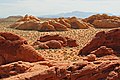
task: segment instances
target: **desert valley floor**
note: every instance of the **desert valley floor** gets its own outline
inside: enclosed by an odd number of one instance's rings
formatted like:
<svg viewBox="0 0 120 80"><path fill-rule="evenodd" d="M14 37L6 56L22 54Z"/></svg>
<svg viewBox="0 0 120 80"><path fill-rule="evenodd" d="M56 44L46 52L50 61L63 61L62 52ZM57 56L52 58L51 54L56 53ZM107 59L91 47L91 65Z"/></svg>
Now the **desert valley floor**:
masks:
<svg viewBox="0 0 120 80"><path fill-rule="evenodd" d="M15 34L26 39L29 45L32 45L39 37L47 35L56 35L56 34L60 35L64 37L68 37L74 39L79 46L75 47L69 47L67 46L60 49L44 49L36 48L35 46L35 50L39 52L39 54L47 61L45 62L39 61L37 62L29 63L29 58L24 60L28 60L28 62L20 62L22 61L15 62L8 64L4 63L2 66L0 63L0 79L11 80L15 79L16 80L120 80L120 57L119 53L120 45L120 37L119 39L120 28L116 25L118 27L112 28L102 28L88 27L89 24L83 21L82 22L82 26L83 24L87 25L87 28L83 29L76 29L68 28L68 30L62 31L48 31L28 30L21 30L9 27L12 24L16 23L20 18L13 17L10 17L6 18L0 19L0 32L9 32ZM117 21L116 17L115 19L109 19L103 20L103 23L101 19L100 21L99 19L97 24L95 23L96 25L100 25L99 21L103 24L105 20L105 25L108 20L108 24L114 25L114 24L119 24L120 26L120 19L119 17ZM51 20L49 19L40 18L41 22L43 21ZM0 33L0 37L4 35L4 33ZM105 45L102 45L102 39L103 41ZM115 20L116 21L112 23L113 20ZM8 39L10 39L9 35L8 37L7 35ZM87 43L91 42L90 45ZM1 51L5 51L1 49L0 51L3 52ZM7 40L6 36L4 38ZM12 39L11 41L10 45L12 43ZM111 23L109 23L109 20L110 20ZM101 32L101 31L105 31L106 32ZM98 41L98 45L97 46L97 41ZM80 51L81 49L81 53L80 55ZM3 53L0 53L1 56L2 54ZM14 54L11 56L15 56ZM101 25L101 26L105 26L104 25ZM98 40L99 38L101 41ZM17 56L17 51L16 54Z"/></svg>
<svg viewBox="0 0 120 80"><path fill-rule="evenodd" d="M61 60L76 61L80 59L81 58L77 56L78 53L80 49L86 45L95 35L97 32L102 31L108 31L112 29L101 29L96 28L82 29L70 29L67 31L59 31L43 32L27 30L20 30L9 28L7 27L11 24L12 24L20 18L16 19L17 18L11 18L9 19L4 20L6 21L0 22L0 31L5 32L11 32L17 34L26 38L31 45L38 37L49 34L59 34L64 36L68 35L67 36L72 38L76 40L79 45L78 47L69 48L67 47L60 49L37 49L40 53L41 55L42 53L42 56L49 59L61 61Z"/></svg>

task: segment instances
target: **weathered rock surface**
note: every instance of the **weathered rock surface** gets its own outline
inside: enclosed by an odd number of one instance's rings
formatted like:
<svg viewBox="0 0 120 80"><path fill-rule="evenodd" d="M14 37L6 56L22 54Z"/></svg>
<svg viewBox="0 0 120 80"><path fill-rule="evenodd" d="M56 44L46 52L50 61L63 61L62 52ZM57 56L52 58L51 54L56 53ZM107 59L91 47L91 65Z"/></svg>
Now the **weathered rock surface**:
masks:
<svg viewBox="0 0 120 80"><path fill-rule="evenodd" d="M30 15L29 17L29 15L25 15L25 16L13 24L8 27L22 30L31 30L46 31L66 31L70 28L79 29L85 29L90 27L92 25L87 24L89 23L83 22L83 21L76 18L77 17L65 18L58 18L51 20L43 21L43 22L39 19L36 17Z"/></svg>
<svg viewBox="0 0 120 80"><path fill-rule="evenodd" d="M72 28L77 29L86 29L90 27L91 27L88 23L84 22L81 20L79 20L75 17L71 17L70 19L69 17L70 23Z"/></svg>
<svg viewBox="0 0 120 80"><path fill-rule="evenodd" d="M93 40L89 42L84 48L79 51L79 55L86 55L91 54L89 53L93 51L96 52L99 52L95 54L103 53L106 54L112 54L110 53L115 52L120 53L120 34L119 36L120 32L120 29L114 29L112 30L111 30L107 32L102 31L102 32L97 33L96 36L92 39ZM105 47L100 47L102 46L107 46ZM96 50L98 51L94 51L95 50ZM115 51L112 51L113 50Z"/></svg>
<svg viewBox="0 0 120 80"><path fill-rule="evenodd" d="M114 16L110 16L106 14L95 14L97 15L93 15L87 18L83 19L83 21L87 22L93 25L95 26L93 27L100 28L115 28L120 27L120 17Z"/></svg>
<svg viewBox="0 0 120 80"><path fill-rule="evenodd" d="M77 41L73 39L68 37L64 37L67 39L67 45L65 45L71 47L75 47L80 46L75 42Z"/></svg>
<svg viewBox="0 0 120 80"><path fill-rule="evenodd" d="M22 61L27 61L32 62L42 60L44 60L44 58L40 55L38 53L32 46L28 45L26 40L23 38L15 34L14 34L7 32L0 32L0 65L3 64L9 63L12 62L21 60Z"/></svg>
<svg viewBox="0 0 120 80"><path fill-rule="evenodd" d="M89 62L85 61L73 62L69 63L55 62L54 63L47 61L49 62L44 62L42 61L34 63L24 62L17 62L6 65L2 65L0 68L1 72L0 73L0 77L5 80L27 80L25 79L30 80L102 80L119 80L120 78L120 62L118 60L108 61L104 61L98 60L100 61ZM8 69L6 72L6 68ZM54 65L49 65L52 64Z"/></svg>
<svg viewBox="0 0 120 80"><path fill-rule="evenodd" d="M53 25L52 25L47 21L42 23L42 27L41 27L37 30L42 31L55 31L56 30Z"/></svg>
<svg viewBox="0 0 120 80"><path fill-rule="evenodd" d="M29 16L30 15L25 15L25 16L13 24L8 27L22 30L37 30L42 27L41 22L40 24L40 19L39 19L36 17L31 15Z"/></svg>
<svg viewBox="0 0 120 80"><path fill-rule="evenodd" d="M83 21L88 22L92 24L94 21L94 20L98 20L109 19L120 19L120 17L114 16L110 16L106 14L95 14L97 15L93 15L87 18L83 19Z"/></svg>
<svg viewBox="0 0 120 80"><path fill-rule="evenodd" d="M37 41L33 43L33 46L36 47L36 46L40 48L47 49L59 49L66 46L72 47L76 47L79 45L75 42L77 41L70 38L61 36L62 35L44 35L46 36L41 36Z"/></svg>
<svg viewBox="0 0 120 80"><path fill-rule="evenodd" d="M109 19L104 19L100 20L94 20L93 24L95 27L102 28L115 28L120 27L120 18L119 20Z"/></svg>
<svg viewBox="0 0 120 80"><path fill-rule="evenodd" d="M57 22L58 22L66 26L67 28L71 28L71 26L70 21L69 21L64 18L59 18Z"/></svg>
<svg viewBox="0 0 120 80"><path fill-rule="evenodd" d="M17 21L17 22L26 21L39 21L41 20L36 17L31 15L30 16L26 14L24 17Z"/></svg>
<svg viewBox="0 0 120 80"><path fill-rule="evenodd" d="M18 36L10 33L1 33L0 36L0 42L3 43L9 40L9 45L12 47L10 43L10 40L12 44L14 41L18 44L19 44L20 48L16 49L20 51L16 51L18 52L22 51L21 55L20 53L14 53L13 55L12 51L14 50L9 51L12 53L4 53L4 54L8 54L11 56L16 56L17 58L17 60L13 60L18 62L15 62L4 65L1 65L0 68L0 79L5 80L119 80L120 78L120 59L118 54L120 54L120 33L120 29L116 29L106 32L102 31L102 32L97 33L94 39L81 50L79 54L82 60L74 62L69 62L57 61L51 60L39 61L38 58L34 57L37 53L33 55L34 52L33 49L29 51L29 54L27 49L32 49L30 48L25 46L28 46L25 39ZM43 44L48 42L46 41L61 41L61 43L67 45L68 43L68 41L72 41L70 45L75 41L67 37L63 37L59 35L45 35L47 36L43 36L38 39L38 43L34 43L37 44L41 43ZM5 60L6 58L7 57L3 58L3 56L0 56L0 62ZM8 60L11 59L11 60L16 58L10 57L12 58L8 58ZM25 47L25 49L21 48L20 49L21 45L23 47ZM47 44L43 47L49 47ZM18 40L22 43L20 43L16 40ZM34 60L37 61L39 62L35 62L34 62ZM1 52L0 55L3 55ZM22 60L23 61L18 61L18 60ZM2 51L2 49L0 48L1 49L0 51ZM30 54L31 56L28 55ZM22 58L19 57L21 56ZM23 62L26 61L28 62Z"/></svg>

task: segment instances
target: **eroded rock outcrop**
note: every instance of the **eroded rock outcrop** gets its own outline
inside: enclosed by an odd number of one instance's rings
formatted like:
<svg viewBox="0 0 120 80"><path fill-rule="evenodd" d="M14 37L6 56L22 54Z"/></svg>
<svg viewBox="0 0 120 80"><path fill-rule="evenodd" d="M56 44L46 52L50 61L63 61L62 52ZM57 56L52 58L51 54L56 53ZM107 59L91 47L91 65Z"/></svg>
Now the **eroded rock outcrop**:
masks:
<svg viewBox="0 0 120 80"><path fill-rule="evenodd" d="M100 28L115 28L120 27L120 18L119 20L109 19L104 19L102 20L94 20L93 24L97 29L97 27Z"/></svg>
<svg viewBox="0 0 120 80"><path fill-rule="evenodd" d="M29 63L32 61L29 61L29 60L33 59L34 56L30 57L28 62L21 61L15 62L9 64L3 65L0 66L0 79L7 80L119 80L120 78L120 59L118 54L120 53L120 29L115 29L107 32L102 31L102 32L97 33L94 39L82 49L81 49L79 54L81 58L79 61L72 62L68 62L49 60L35 62ZM71 41L71 39L67 37L63 37L59 35L45 35L47 36L43 36L38 39L39 43L43 42L42 43L42 44L47 42L48 41L60 40L62 44L68 45L68 41ZM19 39L19 35L18 37L13 36L11 37L5 37L6 33L5 35L1 35L0 38L1 43L2 43L6 40L9 40L13 42ZM28 54L24 54L24 58L26 58L28 59ZM20 42L22 39L24 43L24 39L20 37ZM27 45L26 41L24 44L21 45ZM20 55L16 57L19 58L19 57L21 54ZM15 54L12 55L16 55L16 52ZM0 59L2 57L1 55ZM24 51L23 48L22 50ZM38 44L37 42L36 44ZM25 53L27 53L26 51ZM0 61L2 61L1 59ZM64 40L65 39L67 40ZM74 43L74 40L73 41ZM4 59L3 60L4 62Z"/></svg>
<svg viewBox="0 0 120 80"><path fill-rule="evenodd" d="M12 62L21 60L22 61L27 61L32 62L42 60L44 60L44 58L40 55L38 53L32 46L28 45L26 39L23 38L15 34L14 34L7 32L0 32L0 65L3 64L9 63Z"/></svg>
<svg viewBox="0 0 120 80"><path fill-rule="evenodd" d="M119 36L120 32L120 29L114 29L107 32L103 31L102 32L98 32L92 40L92 41L89 42L84 48L80 50L79 55L87 55L91 53L98 54L102 53L101 54L103 53L104 55L107 54L111 54L115 52L120 53L120 34ZM103 46L105 47L102 47ZM95 52L92 52L93 51Z"/></svg>
<svg viewBox="0 0 120 80"><path fill-rule="evenodd" d="M52 25L47 21L46 21L42 23L42 27L41 27L37 30L42 31L56 31L55 27Z"/></svg>
<svg viewBox="0 0 120 80"><path fill-rule="evenodd" d="M77 29L86 29L90 27L91 27L90 24L87 23L82 21L83 20L80 20L75 17L70 17L72 18L69 18L70 23L72 28Z"/></svg>
<svg viewBox="0 0 120 80"><path fill-rule="evenodd" d="M76 42L76 40L66 37L64 37L60 35L44 35L46 36L42 36L35 42L33 44L34 48L36 46L40 48L47 49L59 49L66 46L73 47L77 47L78 45Z"/></svg>
<svg viewBox="0 0 120 80"><path fill-rule="evenodd" d="M87 18L83 19L83 21L87 22L93 25L95 26L93 27L100 28L115 28L120 27L120 17L114 16L110 16L106 14L95 14L97 15L93 15Z"/></svg>
<svg viewBox="0 0 120 80"><path fill-rule="evenodd" d="M53 20L50 20L49 23L54 26L54 28L58 31L65 31L69 29L65 26L65 25L60 23Z"/></svg>
<svg viewBox="0 0 120 80"><path fill-rule="evenodd" d="M44 61L34 63L24 62L18 62L12 63L8 65L4 65L0 67L1 72L0 75L2 79L7 80L13 80L11 79L18 80L27 80L25 79L32 80L64 80L62 79L69 80L102 80L100 79L106 80L104 79L111 80L119 80L120 78L120 62L118 60L108 61L104 61L98 60L100 61L89 62L85 61L71 62L72 63L57 62L51 63L53 62L42 62ZM6 71L6 69L7 68L10 70ZM52 64L54 65L49 65ZM3 75L4 73L4 77Z"/></svg>
<svg viewBox="0 0 120 80"><path fill-rule="evenodd" d="M42 26L40 22L40 21L41 20L36 17L31 15L29 16L30 15L25 15L25 16L13 24L8 27L22 30L37 30Z"/></svg>
<svg viewBox="0 0 120 80"><path fill-rule="evenodd" d="M17 21L17 22L26 21L39 21L41 20L36 17L31 15L26 14L24 17Z"/></svg>
<svg viewBox="0 0 120 80"><path fill-rule="evenodd" d="M86 18L82 20L88 22L92 24L94 21L94 20L98 20L109 19L120 19L120 17L114 16L110 16L106 14L95 14L97 15L93 15L87 18Z"/></svg>
<svg viewBox="0 0 120 80"><path fill-rule="evenodd" d="M30 15L29 17L29 15L25 15L25 16L13 24L8 27L22 30L31 30L46 31L66 31L71 28L78 29L85 29L90 27L91 25L87 23L82 21L82 20L77 19L76 17L66 18L57 18L45 21L42 21L38 18Z"/></svg>

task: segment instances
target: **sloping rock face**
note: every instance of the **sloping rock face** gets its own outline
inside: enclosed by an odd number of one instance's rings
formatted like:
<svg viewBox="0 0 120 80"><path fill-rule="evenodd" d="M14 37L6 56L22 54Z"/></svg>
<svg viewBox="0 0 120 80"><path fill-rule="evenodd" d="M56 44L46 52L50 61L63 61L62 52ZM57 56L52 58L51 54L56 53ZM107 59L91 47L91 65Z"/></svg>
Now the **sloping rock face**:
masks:
<svg viewBox="0 0 120 80"><path fill-rule="evenodd" d="M14 34L7 32L0 32L0 65L3 64L9 63L12 62L21 60L22 61L27 61L32 62L42 60L44 60L44 58L40 55L38 53L32 46L28 45L26 39L23 38L15 34Z"/></svg>
<svg viewBox="0 0 120 80"><path fill-rule="evenodd" d="M83 19L83 21L87 22L93 25L95 26L93 27L100 28L115 28L120 27L120 17L114 16L109 16L106 14L95 14L97 15L93 15L87 18Z"/></svg>
<svg viewBox="0 0 120 80"><path fill-rule="evenodd" d="M93 40L89 42L84 48L80 50L79 54L82 55L87 55L91 52L101 47L102 46L106 46L107 48L111 48L112 49L116 52L120 53L120 34L119 36L120 32L120 29L115 29L111 30L107 32L102 31L102 32L97 33L93 39L91 39Z"/></svg>
<svg viewBox="0 0 120 80"><path fill-rule="evenodd" d="M33 46L36 47L36 46L40 48L47 49L59 49L66 46L72 47L76 47L79 45L75 42L77 41L70 38L61 36L62 35L44 35L46 36L41 36L37 41L33 43Z"/></svg>

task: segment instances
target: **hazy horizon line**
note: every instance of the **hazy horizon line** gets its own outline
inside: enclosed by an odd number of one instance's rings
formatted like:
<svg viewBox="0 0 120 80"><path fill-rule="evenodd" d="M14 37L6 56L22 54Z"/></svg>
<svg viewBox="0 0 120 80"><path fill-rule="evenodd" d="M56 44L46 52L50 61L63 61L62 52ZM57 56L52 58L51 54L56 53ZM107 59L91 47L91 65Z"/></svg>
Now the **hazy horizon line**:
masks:
<svg viewBox="0 0 120 80"><path fill-rule="evenodd" d="M109 14L107 15L111 14L110 15L120 16L119 14L114 13L110 13L98 12L85 11L70 11L72 12L68 11L66 12L59 13L61 12L57 13L51 14L42 15L44 14L39 15L29 14L30 13L22 14L11 14L7 16L0 16L0 18L6 18L12 16L22 16L26 15L26 14L35 16L40 17L48 15L56 15L64 13L66 13L79 12L89 13L100 14Z"/></svg>

